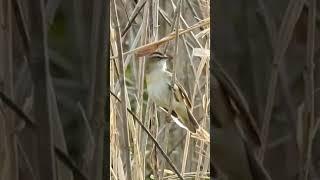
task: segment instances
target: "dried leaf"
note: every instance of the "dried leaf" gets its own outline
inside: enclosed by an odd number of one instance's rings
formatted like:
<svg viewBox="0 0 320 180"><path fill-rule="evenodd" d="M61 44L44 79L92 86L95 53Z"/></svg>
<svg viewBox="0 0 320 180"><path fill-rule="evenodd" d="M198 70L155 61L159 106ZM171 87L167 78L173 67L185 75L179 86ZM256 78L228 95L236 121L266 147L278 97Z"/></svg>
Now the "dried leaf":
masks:
<svg viewBox="0 0 320 180"><path fill-rule="evenodd" d="M136 53L137 57L142 57L147 55L157 50L161 44L164 44L160 42L160 43L155 44L151 44L148 46L143 47L143 48L138 50Z"/></svg>

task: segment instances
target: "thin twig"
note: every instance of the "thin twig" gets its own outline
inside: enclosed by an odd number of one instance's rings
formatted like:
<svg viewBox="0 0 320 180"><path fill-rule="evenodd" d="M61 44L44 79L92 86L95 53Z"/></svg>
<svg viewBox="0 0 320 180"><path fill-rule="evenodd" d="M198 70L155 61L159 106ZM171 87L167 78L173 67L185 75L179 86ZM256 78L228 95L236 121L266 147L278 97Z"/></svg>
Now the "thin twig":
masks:
<svg viewBox="0 0 320 180"><path fill-rule="evenodd" d="M12 4L14 9L15 16L17 23L18 28L17 28L20 32L20 34L22 38L23 45L25 50L25 52L29 52L30 46L30 42L31 40L29 32L27 27L27 23L26 18L23 13L23 8L20 0L15 0L11 2L13 3Z"/></svg>
<svg viewBox="0 0 320 180"><path fill-rule="evenodd" d="M2 101L14 111L21 119L25 121L26 125L31 128L36 128L37 126L34 121L29 118L13 101L2 92L0 90L0 99L2 99Z"/></svg>
<svg viewBox="0 0 320 180"><path fill-rule="evenodd" d="M191 10L195 18L196 19L200 19L198 13L197 15L195 8L194 10L194 5L193 7L190 1L191 0L186 0L188 6Z"/></svg>
<svg viewBox="0 0 320 180"><path fill-rule="evenodd" d="M123 55L126 55L140 51L147 48L151 46L160 45L171 40L174 40L176 38L175 33L172 33L167 36L163 38L158 41L150 43L145 45L128 51L123 53ZM202 20L186 29L180 29L179 31L179 35L181 35L189 32L193 30L203 26L211 24L210 23L210 18L208 18L203 20ZM109 58L112 60L116 58L118 58L118 56L113 56Z"/></svg>
<svg viewBox="0 0 320 180"><path fill-rule="evenodd" d="M23 148L20 141L19 140L18 138L17 140L17 145L20 152L22 156L22 158L26 164L27 169L29 170L30 174L34 180L36 178L33 167L32 167L31 163L27 154Z"/></svg>
<svg viewBox="0 0 320 180"><path fill-rule="evenodd" d="M130 17L129 18L128 22L125 27L121 34L121 37L125 36L125 35L131 26L133 22L144 6L146 2L146 0L140 0L133 11Z"/></svg>
<svg viewBox="0 0 320 180"><path fill-rule="evenodd" d="M307 120L306 123L308 127L308 133L307 131L308 136L306 139L306 158L304 166L304 180L308 180L309 171L311 160L312 153L313 129L315 124L314 109L314 64L313 59L314 61L315 41L315 32L316 10L316 2L315 0L311 0L311 6L309 6L308 12L308 26L307 43L307 47L306 70L306 81L305 96L306 94L305 101L306 103L305 112Z"/></svg>
<svg viewBox="0 0 320 180"><path fill-rule="evenodd" d="M182 4L183 0L179 0L178 3L178 9L176 9L176 19L174 20L176 24L175 25L175 30L176 28L175 35L175 40L174 55L176 60L174 61L173 62L173 69L171 83L174 84L175 84L176 78L176 61L178 57L178 48L179 36L179 32L178 30L180 26L180 18ZM173 110L174 90L172 87L169 102L169 109L166 117L167 119L171 119L171 115ZM166 152L167 152L168 141L169 139L169 135L170 123L165 129L165 137L164 141ZM163 178L164 170L164 162L162 162L160 170L161 169L162 171L160 175L160 180L164 179ZM172 28L174 27L173 25Z"/></svg>
<svg viewBox="0 0 320 180"><path fill-rule="evenodd" d="M30 126L34 128L35 127L37 127L29 117L21 110L9 99L0 91L0 96L3 101L19 116ZM83 179L87 180L86 176L75 166L75 164L67 154L63 152L57 147L55 147L55 152L61 161L72 170L78 174L81 176L79 177L83 177ZM4 100L3 98L4 96ZM19 148L21 148L20 146ZM19 146L19 143L18 144Z"/></svg>
<svg viewBox="0 0 320 180"><path fill-rule="evenodd" d="M121 43L120 29L120 25L116 6L116 2L117 1L113 0L113 8L111 8L114 15L113 20L113 21L115 28L115 33L116 37L118 54L119 60L120 79L121 93L121 98L124 102L121 104L122 116L123 123L124 127L123 128L125 148L126 155L127 173L127 179L132 179L131 164L130 148L129 139L128 118L127 120L126 94L125 96L126 91L125 78L124 68L123 61L123 51Z"/></svg>
<svg viewBox="0 0 320 180"><path fill-rule="evenodd" d="M56 155L67 167L71 169L73 173L77 174L82 180L88 180L87 176L80 171L80 170L69 156L64 152L57 147L54 147L54 150Z"/></svg>
<svg viewBox="0 0 320 180"><path fill-rule="evenodd" d="M131 114L133 118L142 128L148 135L152 140L156 146L160 151L161 153L169 164L180 179L183 180L183 178L177 169L168 156L164 151L160 145L157 141L148 130L139 119L133 112L133 111L128 108L126 110ZM118 96L114 94L114 93L110 91L110 94L114 97L120 102L121 102L120 98L116 97Z"/></svg>
<svg viewBox="0 0 320 180"><path fill-rule="evenodd" d="M279 74L280 88L282 95L284 98L284 102L285 104L288 108L288 118L292 120L292 121L293 122L288 124L292 127L293 134L296 134L296 129L295 125L297 121L297 114L295 111L294 104L292 101L292 93L289 89L287 73L286 69L283 64L280 64L279 69ZM271 18L271 14L270 13L267 9L264 2L262 0L258 0L259 5L262 11L263 16L267 29L270 41L270 43L272 47L272 54L274 54L276 50L276 25L274 19Z"/></svg>
<svg viewBox="0 0 320 180"><path fill-rule="evenodd" d="M180 8L181 4L181 0L180 0L177 2L178 6L179 7L175 7L173 4L174 13L173 19L173 23L171 27L171 30L169 31L173 32L174 30L174 28L178 28L176 30L176 32L179 28L175 27L175 26L177 22L179 16L178 15L179 11L178 11ZM168 47L168 43L167 41L164 49L164 53L166 53ZM172 0L171 1L172 5L173 3Z"/></svg>
<svg viewBox="0 0 320 180"><path fill-rule="evenodd" d="M302 10L303 5L306 0L291 0L286 11L282 21L280 29L278 34L277 45L273 61L273 67L269 81L269 86L267 98L267 102L263 118L262 135L262 146L259 153L259 157L261 161L264 159L264 155L267 144L271 116L274 103L276 89L277 85L278 77L278 69L279 65L283 59L287 48L292 36L294 27L299 17Z"/></svg>

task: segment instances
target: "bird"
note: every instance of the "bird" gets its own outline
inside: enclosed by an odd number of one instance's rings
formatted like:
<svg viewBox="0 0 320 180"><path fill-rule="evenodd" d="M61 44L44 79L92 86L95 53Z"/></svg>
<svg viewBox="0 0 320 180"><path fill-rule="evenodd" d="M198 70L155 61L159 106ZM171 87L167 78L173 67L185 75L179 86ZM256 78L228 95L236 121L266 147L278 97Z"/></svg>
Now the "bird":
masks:
<svg viewBox="0 0 320 180"><path fill-rule="evenodd" d="M161 108L168 112L170 108L171 102L172 91L173 91L172 106L172 111L171 115L176 124L185 129L193 133L196 133L200 126L191 111L191 103L187 93L181 84L175 78L175 82L176 83L172 84L172 78L173 74L167 70L167 60L172 58L158 51L156 51L147 55L145 67L146 77L147 91L148 95L155 104Z"/></svg>

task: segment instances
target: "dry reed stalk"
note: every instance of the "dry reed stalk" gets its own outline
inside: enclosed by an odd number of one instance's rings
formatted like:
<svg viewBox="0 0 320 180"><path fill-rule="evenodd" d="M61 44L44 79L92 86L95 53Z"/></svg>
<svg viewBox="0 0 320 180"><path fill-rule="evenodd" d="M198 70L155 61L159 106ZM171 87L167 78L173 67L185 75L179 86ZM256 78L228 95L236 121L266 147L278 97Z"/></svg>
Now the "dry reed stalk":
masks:
<svg viewBox="0 0 320 180"><path fill-rule="evenodd" d="M304 168L304 172L303 179L308 180L309 176L309 172L311 167L311 161L313 142L314 137L313 134L313 129L317 129L319 128L314 126L316 125L314 110L315 112L314 91L314 63L315 42L316 8L316 1L312 0L308 12L308 24L307 45L307 49L306 66L305 77L306 81L305 86L305 103L306 103L304 120L308 120L307 121L308 130L305 145L305 151L306 155L303 166Z"/></svg>
<svg viewBox="0 0 320 180"><path fill-rule="evenodd" d="M157 179L209 179L209 148L200 136L185 135L185 131L173 124L166 125L164 118L166 114L159 110L148 97L145 90L144 71L144 60L136 61L144 55L168 43L168 49L176 57L172 68L177 79L183 79L180 67L180 61L189 67L185 74L188 81L184 81L186 86L190 86L191 92L193 111L198 120L202 119L201 123L203 127L207 126L209 94L206 88L209 86L207 68L209 58L193 53L197 47L203 52L209 49L209 40L202 37L209 37L209 17L204 17L202 21L196 18L191 14L199 14L197 7L191 7L197 3L190 1L186 7L180 7L194 12L187 14L182 13L175 17L169 16L178 6L167 1L168 5L158 0L147 1L141 0L129 9L128 1L118 2L117 14L119 18L120 30L111 30L110 86L111 94L116 98L110 98L110 113L111 171L112 179L124 180L128 178L127 169L131 168L131 179L145 179L151 176ZM127 117L129 136L128 140L131 163L130 167L125 163L126 151L123 138L124 122L120 120L124 113L123 106L130 113ZM125 88L124 99L122 97L122 75L126 76L124 83ZM121 39L119 44L119 37L115 37L120 31ZM177 171L176 166L181 167L181 172ZM119 48L123 48L123 52L119 54ZM203 143L202 149L196 145ZM160 28L167 25L172 28ZM169 34L162 38L160 34ZM174 28L180 30L174 32ZM204 28L199 31L200 26ZM173 14L177 14L177 10ZM186 56L183 52L187 52ZM122 101L117 97L121 97Z"/></svg>
<svg viewBox="0 0 320 180"><path fill-rule="evenodd" d="M121 103L121 105L122 115L121 115L123 123L123 133L123 137L125 144L125 149L126 156L125 154L127 169L127 177L128 179L132 179L131 165L131 159L129 139L129 135L127 113L126 108L127 110L126 96L126 92L125 77L123 61L123 53L121 41L120 30L120 25L118 17L116 2L114 0L113 3L113 7L112 9L114 13L113 21L115 28L115 32L117 45L118 55L119 56L120 74L119 79L120 77L121 94L121 98L124 102Z"/></svg>
<svg viewBox="0 0 320 180"><path fill-rule="evenodd" d="M266 107L264 112L262 130L261 135L262 133L262 145L261 149L259 153L259 160L263 161L268 139L269 133L269 129L272 111L274 104L275 93L278 80L278 74L279 70L278 69L279 65L283 59L283 58L288 47L290 41L292 37L294 27L300 15L305 0L301 0L295 1L296 0L291 0L286 11L283 19L281 25L277 38L277 43L278 47L276 47L274 56L273 61L273 69L270 76Z"/></svg>
<svg viewBox="0 0 320 180"><path fill-rule="evenodd" d="M170 33L165 37L159 40L160 41L153 42L148 44L134 49L123 53L123 55L126 55L137 52L141 52L145 51L149 49L154 49L154 47L158 47L164 43L175 39L175 33ZM190 32L193 30L206 25L209 25L210 21L210 18L207 18L197 23L192 26L191 26L186 29L180 29L178 30L179 34L179 36ZM118 56L113 56L109 58L112 59L118 58ZM194 34L194 39L196 39ZM187 25L186 23L185 25ZM200 43L199 44L200 46Z"/></svg>
<svg viewBox="0 0 320 180"><path fill-rule="evenodd" d="M175 34L175 40L174 53L174 57L175 61L173 61L173 65L172 80L172 84L175 84L176 76L176 59L178 55L178 49L179 35L179 31L176 31ZM172 112L173 110L173 103L174 95L174 91L172 88L170 99L169 101L170 103L169 109L167 114L166 119L170 119L167 121L170 121ZM168 126L165 126L164 144L166 153L167 153L168 148L169 134L170 126L172 124L168 124ZM163 178L164 169L165 161L162 161L160 168L161 169L160 180L164 179ZM179 17L180 16L182 4L182 0L180 0L178 1L179 7L177 11L176 9L177 17ZM176 22L175 27L175 29L179 29L180 27L180 19L178 18L174 21Z"/></svg>

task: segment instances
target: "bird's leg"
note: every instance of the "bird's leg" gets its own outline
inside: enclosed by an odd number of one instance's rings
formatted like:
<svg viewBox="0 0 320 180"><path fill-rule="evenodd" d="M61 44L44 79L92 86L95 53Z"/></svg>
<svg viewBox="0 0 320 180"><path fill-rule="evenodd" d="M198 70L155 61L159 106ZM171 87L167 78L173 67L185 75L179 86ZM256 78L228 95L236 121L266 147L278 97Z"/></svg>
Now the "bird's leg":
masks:
<svg viewBox="0 0 320 180"><path fill-rule="evenodd" d="M166 116L165 119L167 123L171 123L173 121L171 117L172 116Z"/></svg>
<svg viewBox="0 0 320 180"><path fill-rule="evenodd" d="M178 117L175 111L172 111L171 115L171 116L169 116L166 116L165 120L169 123L171 123L173 121L172 117L170 117L173 116L177 118L178 118ZM164 111L164 112L168 114L169 113L167 108L160 107L160 109Z"/></svg>

